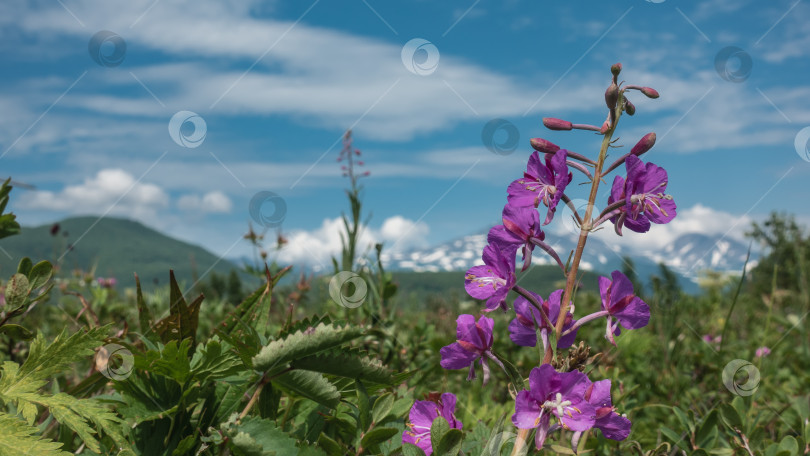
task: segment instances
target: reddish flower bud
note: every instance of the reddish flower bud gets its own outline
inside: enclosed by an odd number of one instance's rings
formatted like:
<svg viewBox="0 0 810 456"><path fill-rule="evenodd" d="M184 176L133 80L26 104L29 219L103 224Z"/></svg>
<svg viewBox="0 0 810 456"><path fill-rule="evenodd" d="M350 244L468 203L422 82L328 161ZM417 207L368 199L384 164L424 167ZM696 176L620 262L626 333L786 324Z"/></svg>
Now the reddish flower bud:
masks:
<svg viewBox="0 0 810 456"><path fill-rule="evenodd" d="M610 126L610 124L608 120L606 120L603 124L599 131L601 133L599 134L604 134L609 130Z"/></svg>
<svg viewBox="0 0 810 456"><path fill-rule="evenodd" d="M358 166L362 166L365 164L363 163L365 162L361 161L358 160L357 162Z"/></svg>
<svg viewBox="0 0 810 456"><path fill-rule="evenodd" d="M611 72L614 76L618 76L620 73L622 69L622 65L621 63L617 63L611 66Z"/></svg>
<svg viewBox="0 0 810 456"><path fill-rule="evenodd" d="M633 116L635 113L635 107L629 100L625 98L625 111L628 115Z"/></svg>
<svg viewBox="0 0 810 456"><path fill-rule="evenodd" d="M365 176L369 176L370 175L370 171L366 171L361 175Z"/></svg>
<svg viewBox="0 0 810 456"><path fill-rule="evenodd" d="M649 98L654 99L659 98L659 94L656 90L649 87L643 87L639 90Z"/></svg>
<svg viewBox="0 0 810 456"><path fill-rule="evenodd" d="M532 138L530 141L532 148L540 152L549 153L556 153L560 148L560 147L544 139L540 138Z"/></svg>
<svg viewBox="0 0 810 456"><path fill-rule="evenodd" d="M555 118L543 118L543 122L544 126L545 126L551 130L572 130L572 124L571 122Z"/></svg>
<svg viewBox="0 0 810 456"><path fill-rule="evenodd" d="M361 156L361 151L359 149L355 149L355 154L359 156L360 154Z"/></svg>
<svg viewBox="0 0 810 456"><path fill-rule="evenodd" d="M618 100L619 94L619 89L616 83L614 81L608 88L605 93L605 101L607 106L610 110L614 109Z"/></svg>
<svg viewBox="0 0 810 456"><path fill-rule="evenodd" d="M632 148L630 153L633 155L638 156L650 150L654 145L656 141L656 133L652 132L646 135L639 140L636 145Z"/></svg>

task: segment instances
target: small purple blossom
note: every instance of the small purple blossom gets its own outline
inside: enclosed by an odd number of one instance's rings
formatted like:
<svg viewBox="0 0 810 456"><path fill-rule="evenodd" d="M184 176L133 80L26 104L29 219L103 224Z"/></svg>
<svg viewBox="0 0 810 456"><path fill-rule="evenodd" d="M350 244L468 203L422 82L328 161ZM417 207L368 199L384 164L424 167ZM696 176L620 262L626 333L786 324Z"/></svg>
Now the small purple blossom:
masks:
<svg viewBox="0 0 810 456"><path fill-rule="evenodd" d="M607 320L606 337L612 344L616 345L614 337L620 334L619 323L626 329L637 329L647 325L650 317L649 307L646 303L634 294L633 285L625 275L618 271L613 271L611 275L612 280L605 277L599 277L599 285L602 302L602 311L606 313ZM613 322L614 317L617 321Z"/></svg>
<svg viewBox="0 0 810 456"><path fill-rule="evenodd" d="M771 350L766 346L761 346L756 350L755 355L756 358L761 358L767 356L771 353Z"/></svg>
<svg viewBox="0 0 810 456"><path fill-rule="evenodd" d="M540 227L538 211L530 207L518 207L508 204L504 208L502 214L502 225L497 225L490 230L488 236L488 242L498 247L505 252L515 252L518 248L522 249L523 266L521 270L526 270L531 263L532 252L535 246L532 239L541 241L545 240L545 234Z"/></svg>
<svg viewBox="0 0 810 456"><path fill-rule="evenodd" d="M584 397L590 383L586 375L578 371L559 373L550 364L544 364L538 368L534 368L531 372L529 379L530 389L519 392L516 398L515 413L512 417L513 424L520 429L530 429L537 428L535 439L535 443L538 450L543 448L547 435L552 431L560 427L578 432L586 431L595 425L595 409ZM559 424L551 425L551 417L555 417Z"/></svg>
<svg viewBox="0 0 810 456"><path fill-rule="evenodd" d="M541 160L538 152L534 152L530 157L524 177L513 181L508 188L508 202L516 206L532 206L537 208L541 200L548 208L547 214L543 224L546 225L551 222L553 215L566 187L572 181L572 173L568 171L566 161L567 153L566 149L560 149L555 154L545 154L545 165Z"/></svg>
<svg viewBox="0 0 810 456"><path fill-rule="evenodd" d="M441 360L441 366L446 369L461 369L469 366L469 372L467 380L471 380L475 378L474 362L479 359L484 373L483 384L489 383L489 370L487 359L495 359L490 350L493 343L493 334L494 320L485 316L481 316L477 323L473 315L464 314L457 317L457 342L444 347L440 350Z"/></svg>
<svg viewBox="0 0 810 456"><path fill-rule="evenodd" d="M521 295L514 300L516 316L509 325L510 337L516 345L532 347L536 346L537 336L537 330L540 330L540 335L545 349L548 343L548 336L556 330L548 326L540 311L528 300ZM535 297L552 324L556 324L559 312L563 289L552 292L548 300L544 301L539 295L529 291L529 294ZM557 344L557 348L568 348L575 342L577 329L575 329L570 333L561 337ZM573 315L569 310L563 328L563 332L571 327L577 322L573 319Z"/></svg>
<svg viewBox="0 0 810 456"><path fill-rule="evenodd" d="M482 300L487 299L485 311L489 312L499 307L506 311L505 300L516 280L515 275L515 258L514 251L510 254L490 244L485 247L482 256L484 264L470 268L465 275L465 289L471 297Z"/></svg>
<svg viewBox="0 0 810 456"><path fill-rule="evenodd" d="M641 233L646 232L650 229L651 223L662 224L669 223L676 215L676 205L671 196L664 193L668 182L667 171L652 163L645 164L634 155L629 155L625 161L627 172L627 180L619 176L615 176L608 201L609 205L617 201L625 200L626 204L617 215L611 219L616 225L617 233L621 234L621 227L626 226L633 231Z"/></svg>
<svg viewBox="0 0 810 456"><path fill-rule="evenodd" d="M585 398L595 409L595 422L594 427L601 430L604 436L609 439L616 440L623 440L628 437L631 429L631 422L626 418L616 413L612 403L610 391L611 385L611 381L607 379L591 383L585 393Z"/></svg>
<svg viewBox="0 0 810 456"><path fill-rule="evenodd" d="M417 446L424 451L427 456L431 455L433 450L430 438L430 429L434 420L440 416L446 419L451 429L462 429L462 423L456 419L454 414L456 403L456 396L451 393L443 393L437 403L429 400L415 402L410 411L406 430L402 433L402 442L412 444Z"/></svg>

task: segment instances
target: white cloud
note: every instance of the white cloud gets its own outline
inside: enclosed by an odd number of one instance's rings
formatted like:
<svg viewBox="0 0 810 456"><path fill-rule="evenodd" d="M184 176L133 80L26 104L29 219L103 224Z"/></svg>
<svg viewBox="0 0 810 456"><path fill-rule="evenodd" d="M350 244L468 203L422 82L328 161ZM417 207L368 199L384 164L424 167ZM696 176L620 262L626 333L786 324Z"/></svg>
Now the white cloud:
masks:
<svg viewBox="0 0 810 456"><path fill-rule="evenodd" d="M207 193L201 197L196 194L189 194L181 196L176 204L180 209L188 211L199 211L211 213L229 213L232 208L232 202L222 191L213 191Z"/></svg>
<svg viewBox="0 0 810 456"><path fill-rule="evenodd" d="M121 169L103 169L93 177L87 178L80 184L67 186L58 192L46 191L27 192L20 197L20 208L24 210L48 210L70 214L99 214L124 215L133 219L153 219L157 211L168 207L169 196L157 185L138 181L129 173Z"/></svg>
<svg viewBox="0 0 810 456"><path fill-rule="evenodd" d="M340 255L342 246L341 241L341 233L345 233L342 218L324 219L320 228L310 231L298 230L283 234L288 242L279 252L278 261L290 264L307 264L318 270L325 270L331 268L331 258ZM428 226L422 222L415 222L400 216L393 216L385 220L379 229L361 227L358 244L358 255L373 255L373 245L381 241L384 245L384 251L391 249L398 251L427 246L425 238L429 231Z"/></svg>
<svg viewBox="0 0 810 456"><path fill-rule="evenodd" d="M671 223L659 225L654 223L648 233L636 233L625 228L621 237L615 235L612 223L608 222L604 225L605 229L592 233L608 244L618 244L627 249L638 251L657 251L670 244L683 234L696 233L712 236L719 235L738 240L743 240L745 231L750 229L752 218L746 215L740 216L698 204L686 209L678 208L678 214Z"/></svg>

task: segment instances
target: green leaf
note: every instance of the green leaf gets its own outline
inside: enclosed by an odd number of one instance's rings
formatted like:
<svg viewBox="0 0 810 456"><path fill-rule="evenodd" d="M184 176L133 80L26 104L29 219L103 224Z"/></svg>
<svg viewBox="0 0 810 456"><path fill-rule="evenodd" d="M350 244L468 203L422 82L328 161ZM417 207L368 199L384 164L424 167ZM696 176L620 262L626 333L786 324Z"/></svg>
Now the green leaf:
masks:
<svg viewBox="0 0 810 456"><path fill-rule="evenodd" d="M688 417L686 413L677 407L672 407L673 412L676 416L681 424L683 430L687 430L690 434L694 433L695 428L693 423Z"/></svg>
<svg viewBox="0 0 810 456"><path fill-rule="evenodd" d="M367 382L393 386L398 380L396 375L379 361L371 358L362 352L343 350L330 350L326 352L291 361L291 367L298 368L348 378L357 379Z"/></svg>
<svg viewBox="0 0 810 456"><path fill-rule="evenodd" d="M367 391L361 381L357 380L356 382L357 403L358 411L358 426L361 431L364 431L368 429L370 425L371 415L371 409L370 398Z"/></svg>
<svg viewBox="0 0 810 456"><path fill-rule="evenodd" d="M264 385L260 394L257 406L261 417L275 420L278 416L278 409L282 393L272 386L272 382L271 382Z"/></svg>
<svg viewBox="0 0 810 456"><path fill-rule="evenodd" d="M404 443L402 447L403 456L425 456L425 452L417 446L409 443Z"/></svg>
<svg viewBox="0 0 810 456"><path fill-rule="evenodd" d="M17 269L17 273L28 276L33 266L32 260L27 257L23 257L19 263Z"/></svg>
<svg viewBox="0 0 810 456"><path fill-rule="evenodd" d="M344 343L361 336L365 331L361 328L349 326L337 326L330 324L319 324L318 326L309 328L305 331L298 331L283 338L274 341L262 348L252 361L254 368L259 371L266 372L273 368L280 367L293 360L313 355L322 351L339 346Z"/></svg>
<svg viewBox="0 0 810 456"><path fill-rule="evenodd" d="M309 399L333 409L339 404L341 396L336 387L320 374L314 372L304 371L290 371L273 379L272 383L283 390Z"/></svg>
<svg viewBox="0 0 810 456"><path fill-rule="evenodd" d="M53 266L47 261L41 261L32 267L27 275L29 280L29 286L30 292L45 285L50 279L53 273Z"/></svg>
<svg viewBox="0 0 810 456"><path fill-rule="evenodd" d="M785 436L779 444L779 451L788 451L792 455L799 455L799 447L798 443L794 437L790 436Z"/></svg>
<svg viewBox="0 0 810 456"><path fill-rule="evenodd" d="M438 456L457 456L461 448L463 441L463 432L459 429L451 429L446 432L439 442L435 447L435 454Z"/></svg>
<svg viewBox="0 0 810 456"><path fill-rule="evenodd" d="M394 401L394 396L390 393L386 393L376 398L372 410L372 421L376 424L381 422L388 416L391 411L393 407Z"/></svg>
<svg viewBox="0 0 810 456"><path fill-rule="evenodd" d="M186 437L179 442L177 446L172 453L172 456L184 456L191 453L191 451L196 447L196 441L195 436L191 435Z"/></svg>
<svg viewBox="0 0 810 456"><path fill-rule="evenodd" d="M263 456L297 456L296 440L277 428L273 422L265 419L247 416L239 424L225 423L222 430L230 437L228 444L236 455Z"/></svg>
<svg viewBox="0 0 810 456"><path fill-rule="evenodd" d="M339 443L322 433L319 435L318 442L319 446L326 452L328 456L344 456L346 450Z"/></svg>
<svg viewBox="0 0 810 456"><path fill-rule="evenodd" d="M18 340L29 340L33 338L34 334L25 328L21 326L13 324L6 324L0 327L0 334L7 334L10 338Z"/></svg>
<svg viewBox="0 0 810 456"><path fill-rule="evenodd" d="M742 419L735 408L728 404L721 404L720 407L721 416L724 423L733 430L734 429L742 429L743 425Z"/></svg>
<svg viewBox="0 0 810 456"><path fill-rule="evenodd" d="M661 433L670 440L681 449L689 449L684 445L686 441L681 435L670 429L664 426L660 428Z"/></svg>
<svg viewBox="0 0 810 456"><path fill-rule="evenodd" d="M135 273L136 293L136 302L139 318L139 322L141 331L144 336L155 342L158 340L154 336L152 328L154 321L152 314L145 302L142 292L140 281L138 275Z"/></svg>
<svg viewBox="0 0 810 456"><path fill-rule="evenodd" d="M431 425L430 434L432 447L435 454L437 451L438 445L442 438L449 432L450 428L449 424L445 418L440 416L435 418Z"/></svg>
<svg viewBox="0 0 810 456"><path fill-rule="evenodd" d="M550 445L551 450L558 454L570 455L574 455L575 454L573 450L571 448L558 445L554 444Z"/></svg>
<svg viewBox="0 0 810 456"><path fill-rule="evenodd" d="M704 417L696 433L696 440L701 448L709 448L714 446L714 441L717 436L717 430L718 414L717 410L712 410L709 414Z"/></svg>
<svg viewBox="0 0 810 456"><path fill-rule="evenodd" d="M384 427L382 428L375 428L365 434L361 440L361 446L366 449L371 448L390 439L394 436L399 433L399 429Z"/></svg>
<svg viewBox="0 0 810 456"><path fill-rule="evenodd" d="M62 443L52 441L43 439L36 435L38 428L26 425L26 423L13 416L0 412L0 456L71 456L71 453L60 450Z"/></svg>
<svg viewBox="0 0 810 456"><path fill-rule="evenodd" d="M5 298L6 306L13 311L26 305L26 299L30 291L28 278L22 274L18 273L13 275L6 285L5 292Z"/></svg>

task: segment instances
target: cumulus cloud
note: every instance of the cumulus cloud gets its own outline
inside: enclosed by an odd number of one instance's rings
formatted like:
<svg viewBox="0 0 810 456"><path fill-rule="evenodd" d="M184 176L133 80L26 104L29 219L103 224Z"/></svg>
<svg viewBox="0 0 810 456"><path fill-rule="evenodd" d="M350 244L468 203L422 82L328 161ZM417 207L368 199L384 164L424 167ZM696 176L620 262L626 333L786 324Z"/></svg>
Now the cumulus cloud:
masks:
<svg viewBox="0 0 810 456"><path fill-rule="evenodd" d="M169 198L166 192L156 185L136 180L131 174L121 169L103 169L94 176L86 179L81 184L65 186L61 191L39 191L23 194L20 199L21 209L32 210L48 210L70 214L101 214L122 215L135 219L153 219L158 210L168 207Z"/></svg>
<svg viewBox="0 0 810 456"><path fill-rule="evenodd" d="M342 218L324 219L319 228L310 231L296 230L284 234L288 242L279 253L278 260L285 263L310 265L316 270L324 270L331 267L331 258L339 255L342 247L341 240L341 234L345 233ZM400 216L394 216L386 219L379 229L365 226L361 228L358 245L358 254L372 253L374 244L381 242L384 244L384 251L404 251L414 248L422 248L427 246L425 238L429 232L428 226L423 222L416 222Z"/></svg>
<svg viewBox="0 0 810 456"><path fill-rule="evenodd" d="M677 217L669 224L659 225L654 224L648 233L636 233L624 228L622 237L615 236L612 223L607 222L604 229L593 234L610 245L617 244L632 251L648 251L659 250L675 241L680 236L690 233L697 233L711 236L718 235L740 240L744 238L744 232L750 228L753 218L747 215L737 215L698 204L689 208L679 208Z"/></svg>
<svg viewBox="0 0 810 456"><path fill-rule="evenodd" d="M214 191L204 194L202 197L196 194L189 194L181 196L177 203L178 208L188 211L199 211L209 213L229 213L232 208L232 201L222 191Z"/></svg>

